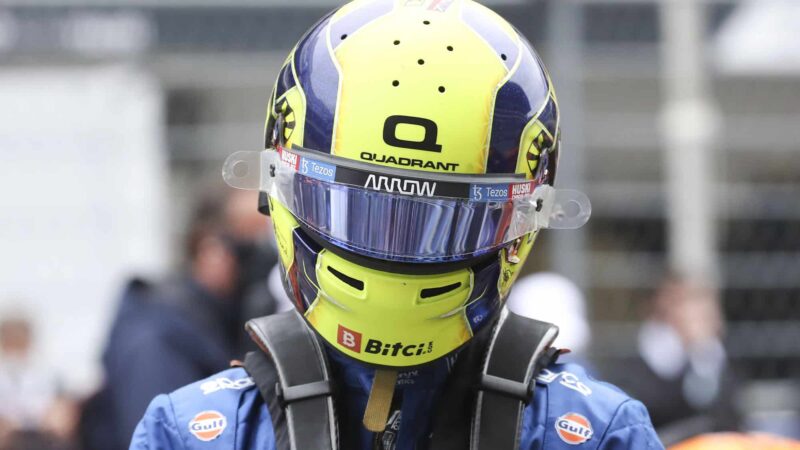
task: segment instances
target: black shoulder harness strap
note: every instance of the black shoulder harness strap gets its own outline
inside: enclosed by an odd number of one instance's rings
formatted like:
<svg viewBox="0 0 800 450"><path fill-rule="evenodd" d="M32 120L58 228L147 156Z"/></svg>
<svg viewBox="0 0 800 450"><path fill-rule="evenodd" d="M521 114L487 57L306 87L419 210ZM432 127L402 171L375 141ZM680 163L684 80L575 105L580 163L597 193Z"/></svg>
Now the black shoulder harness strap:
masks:
<svg viewBox="0 0 800 450"><path fill-rule="evenodd" d="M539 372L557 358L558 351L551 346L558 333L558 329L555 325L530 319L513 313L504 309L489 346L483 367L480 373L475 409L473 413L470 450L518 449L524 408L533 400L535 379Z"/></svg>
<svg viewBox="0 0 800 450"><path fill-rule="evenodd" d="M252 320L245 327L263 352L251 352L245 357L244 368L254 380L270 411L276 436L276 448L280 450L339 450L338 435L332 393L333 387L326 358L316 337L295 310Z"/></svg>
<svg viewBox="0 0 800 450"><path fill-rule="evenodd" d="M450 377L451 382L445 389L434 424L430 450L513 450L518 449L524 409L533 399L535 383L535 378L542 369L557 359L559 351L551 346L558 333L558 328L552 324L527 318L504 309L491 334L476 335L477 342L462 351Z"/></svg>
<svg viewBox="0 0 800 450"><path fill-rule="evenodd" d="M518 448L524 407L533 400L535 379L539 371L557 358L559 352L550 346L558 333L556 326L517 315L504 309L494 329L476 336L473 343L461 351L440 402L433 429L429 450L514 450ZM258 387L271 413L279 450L338 450L338 431L333 402L333 386L327 366L327 360L316 337L297 313L292 311L249 321L247 327L252 337L267 354L256 352L247 355L244 365Z"/></svg>

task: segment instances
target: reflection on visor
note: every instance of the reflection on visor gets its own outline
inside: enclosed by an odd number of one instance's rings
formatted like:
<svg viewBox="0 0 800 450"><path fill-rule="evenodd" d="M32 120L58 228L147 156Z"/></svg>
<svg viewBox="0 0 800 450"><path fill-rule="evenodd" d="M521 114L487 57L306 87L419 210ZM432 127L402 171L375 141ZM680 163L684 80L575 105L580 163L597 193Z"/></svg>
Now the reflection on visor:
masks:
<svg viewBox="0 0 800 450"><path fill-rule="evenodd" d="M282 149L278 151L240 152L231 156L226 162L223 175L232 187L264 190L286 207L305 225L338 245L370 256L397 261L432 262L464 259L491 251L524 235L542 228L577 228L585 223L590 213L588 199L580 192L555 190L549 185L536 186L534 182L517 178L425 174L426 178L418 178L419 172L362 165L330 156L309 156L306 152Z"/></svg>

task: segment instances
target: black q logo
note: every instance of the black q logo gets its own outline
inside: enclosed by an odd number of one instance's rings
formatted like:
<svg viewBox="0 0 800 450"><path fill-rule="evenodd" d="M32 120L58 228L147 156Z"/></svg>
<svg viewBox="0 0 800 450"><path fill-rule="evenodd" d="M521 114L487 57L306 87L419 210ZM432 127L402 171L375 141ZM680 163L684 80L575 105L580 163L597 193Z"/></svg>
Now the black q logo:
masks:
<svg viewBox="0 0 800 450"><path fill-rule="evenodd" d="M442 146L437 144L438 130L436 123L428 119L409 116L394 115L387 118L384 125L383 134L384 142L391 146L419 150L435 152L441 152ZM405 124L419 126L424 128L424 138L420 141L416 141L400 139L396 136L397 126L401 124Z"/></svg>

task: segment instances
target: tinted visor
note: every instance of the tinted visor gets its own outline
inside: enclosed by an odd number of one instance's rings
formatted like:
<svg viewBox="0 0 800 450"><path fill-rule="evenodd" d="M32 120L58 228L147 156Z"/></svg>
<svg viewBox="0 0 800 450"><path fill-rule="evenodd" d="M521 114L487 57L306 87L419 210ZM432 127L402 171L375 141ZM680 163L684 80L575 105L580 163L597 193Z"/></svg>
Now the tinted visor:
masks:
<svg viewBox="0 0 800 450"><path fill-rule="evenodd" d="M590 210L587 198L576 191L557 191L548 185L537 185L532 181L514 177L470 176L428 173L382 167L297 149L260 152L257 157L251 152L240 152L229 157L223 172L227 182L235 187L260 189L289 209L299 221L335 245L371 257L403 262L435 262L463 260L492 251L524 235L546 227L577 228L587 221ZM558 203L559 197L574 204L575 213L568 217Z"/></svg>

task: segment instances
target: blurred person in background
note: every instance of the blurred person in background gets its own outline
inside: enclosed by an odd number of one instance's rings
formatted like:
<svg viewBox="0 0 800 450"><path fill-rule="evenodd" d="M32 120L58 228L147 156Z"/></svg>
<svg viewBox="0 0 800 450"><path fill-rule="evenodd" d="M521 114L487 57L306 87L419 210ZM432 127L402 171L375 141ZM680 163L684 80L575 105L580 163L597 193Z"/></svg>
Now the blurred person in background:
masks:
<svg viewBox="0 0 800 450"><path fill-rule="evenodd" d="M662 282L651 300L647 316L640 329L637 343L638 357L608 369L606 376L628 393L640 399L647 406L654 424L662 437L679 433L685 437L711 431L737 430L739 418L734 407L734 380L729 368L725 349L721 341L724 325L716 291L702 281L685 276L671 275Z"/></svg>
<svg viewBox="0 0 800 450"><path fill-rule="evenodd" d="M78 413L75 403L61 393L58 381L47 368L43 367L33 355L33 331L30 321L21 314L4 314L4 318L0 319L0 450L35 449L39 450L52 449L69 449L77 422Z"/></svg>
<svg viewBox="0 0 800 450"><path fill-rule="evenodd" d="M206 196L199 201L188 228L185 248L186 264L182 274L154 285L140 280L131 281L125 291L104 353L105 385L86 405L82 427L82 438L87 449L126 449L136 424L152 398L197 379L209 376L226 368L232 359L240 357L249 348L243 326L245 319L253 314L269 314L275 312L276 304L270 294L266 279L277 260L268 223L256 210L257 198L253 193L233 190Z"/></svg>
<svg viewBox="0 0 800 450"><path fill-rule="evenodd" d="M526 276L521 279L510 293L507 302L508 308L515 313L538 320L552 323L559 326L559 334L555 341L555 345L571 351L561 357L561 361L574 361L586 365L586 352L591 336L591 330L587 317L585 299L583 293L571 280L557 273L544 272Z"/></svg>
<svg viewBox="0 0 800 450"><path fill-rule="evenodd" d="M695 437L670 447L668 450L800 450L800 441L792 440L759 433L750 434L738 433L713 433Z"/></svg>

